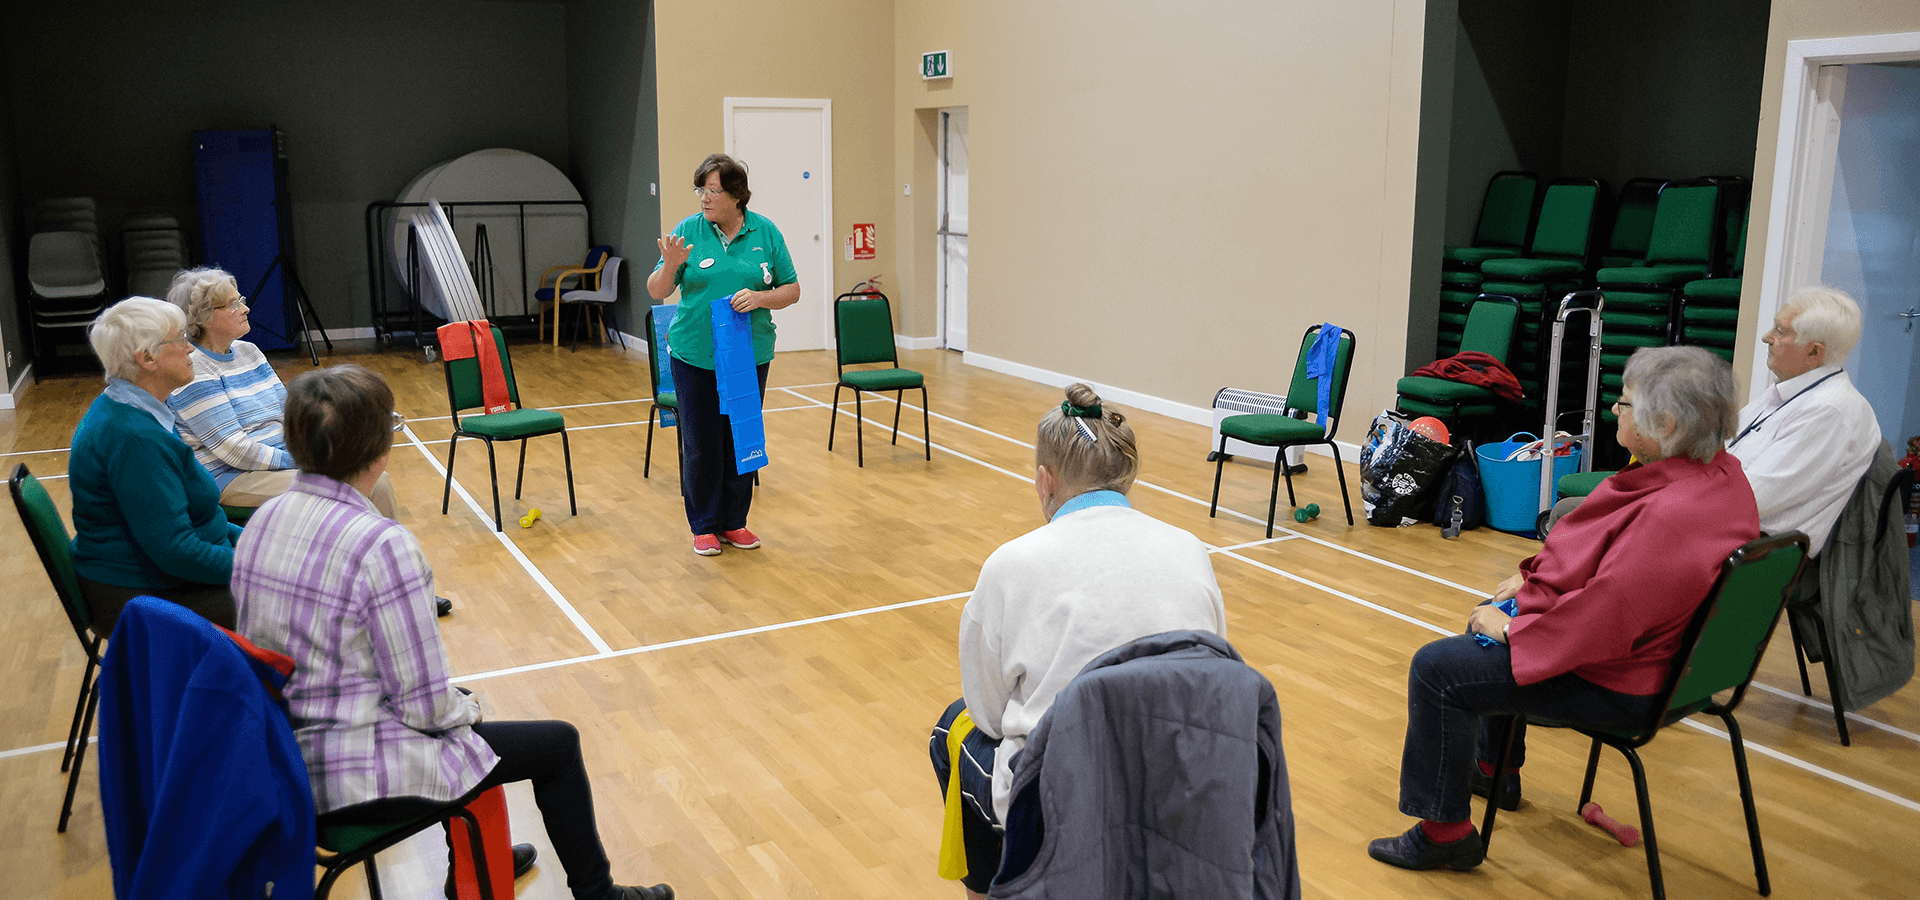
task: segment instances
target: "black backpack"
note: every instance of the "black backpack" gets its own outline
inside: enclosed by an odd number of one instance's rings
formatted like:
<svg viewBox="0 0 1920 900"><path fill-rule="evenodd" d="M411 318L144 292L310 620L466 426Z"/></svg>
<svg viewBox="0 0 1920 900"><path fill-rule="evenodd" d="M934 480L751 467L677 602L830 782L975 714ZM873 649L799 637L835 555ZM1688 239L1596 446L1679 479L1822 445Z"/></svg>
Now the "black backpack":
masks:
<svg viewBox="0 0 1920 900"><path fill-rule="evenodd" d="M1442 536L1449 539L1457 537L1461 531L1476 529L1485 523L1485 502L1474 450L1471 441L1463 442L1461 452L1439 485L1433 524L1443 529Z"/></svg>

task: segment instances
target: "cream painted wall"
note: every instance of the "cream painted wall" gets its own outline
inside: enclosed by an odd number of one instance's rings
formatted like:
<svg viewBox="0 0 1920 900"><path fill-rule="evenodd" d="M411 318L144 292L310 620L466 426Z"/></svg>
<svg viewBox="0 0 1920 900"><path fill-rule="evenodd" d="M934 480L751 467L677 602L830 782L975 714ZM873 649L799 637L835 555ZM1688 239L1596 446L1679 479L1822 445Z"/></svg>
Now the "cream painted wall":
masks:
<svg viewBox="0 0 1920 900"><path fill-rule="evenodd" d="M1100 4L948 3L900 0L895 45L895 70L913 73L922 51L952 49L954 77L944 84L906 77L897 92L895 165L926 178L924 109L958 105L970 107L970 352L1200 409L1222 385L1283 390L1303 329L1326 320L1351 328L1360 338L1343 438L1357 442L1370 413L1391 402L1402 365L1412 227L1424 3L1407 0L1303 0L1291 3L1166 3L1126 0ZM917 296L931 290L930 191L917 185L913 198L900 198L899 220L916 231L910 281Z"/></svg>
<svg viewBox="0 0 1920 900"><path fill-rule="evenodd" d="M892 122L894 4L888 0L742 0L720 9L686 0L658 0L654 3L658 80L661 233L699 210L691 194L692 174L705 155L724 150L723 97L823 98L831 100L835 267L830 280L836 293L879 273L892 294L900 245L885 238L895 231L890 187L894 169ZM880 239L875 259L849 263L838 250L855 222L874 222ZM632 250L639 273L649 272L658 260L658 247ZM790 250L799 224L776 222L789 236Z"/></svg>
<svg viewBox="0 0 1920 900"><path fill-rule="evenodd" d="M1860 0L1842 5L1825 0L1772 0L1755 160L1752 216L1748 244L1747 272L1762 272L1775 186L1774 178L1787 42L1792 40L1920 31L1920 4L1909 0ZM1759 277L1748 277L1743 285L1740 341L1733 369L1744 382L1753 367L1761 323L1769 327L1771 322L1760 317Z"/></svg>

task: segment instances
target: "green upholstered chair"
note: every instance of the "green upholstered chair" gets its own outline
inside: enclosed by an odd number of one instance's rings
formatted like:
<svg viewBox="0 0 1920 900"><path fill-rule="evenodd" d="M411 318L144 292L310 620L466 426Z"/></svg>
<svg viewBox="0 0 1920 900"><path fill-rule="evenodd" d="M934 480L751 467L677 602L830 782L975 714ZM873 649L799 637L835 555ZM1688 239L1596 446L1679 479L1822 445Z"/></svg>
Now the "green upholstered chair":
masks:
<svg viewBox="0 0 1920 900"><path fill-rule="evenodd" d="M1677 344L1704 346L1731 362L1736 344L1744 260L1750 215L1743 215L1729 263L1728 276L1690 281L1681 286Z"/></svg>
<svg viewBox="0 0 1920 900"><path fill-rule="evenodd" d="M834 317L837 352L838 380L835 387L828 447L832 451L841 388L852 389L856 407L856 440L858 465L864 467L862 393L895 391L896 401L892 443L897 444L900 416L905 389L919 389L922 394L923 426L927 460L931 461L930 416L924 379L920 372L899 368L889 301L883 293L870 291L842 293L836 300ZM885 368L848 369L848 366L885 364Z"/></svg>
<svg viewBox="0 0 1920 900"><path fill-rule="evenodd" d="M1607 332L1673 333L1679 292L1684 283L1716 275L1722 236L1722 185L1708 179L1669 183L1660 191L1645 265L1599 269L1594 278L1606 296Z"/></svg>
<svg viewBox="0 0 1920 900"><path fill-rule="evenodd" d="M646 456L643 465L643 478L650 477L650 465L656 421L665 428L664 417L659 413L663 409L677 413L677 394L673 391L662 391L660 387L662 376L669 364L667 349L656 337L656 316L665 306L650 306L645 315L645 337L649 350L649 370L651 391ZM680 450L680 444L676 438L675 445L677 460Z"/></svg>
<svg viewBox="0 0 1920 900"><path fill-rule="evenodd" d="M1286 471L1286 449L1295 446L1328 445L1333 455L1349 526L1354 523L1339 449L1333 438L1341 418L1356 340L1352 331L1342 328L1335 355L1327 410L1319 410L1318 379L1308 375L1309 352L1317 340L1323 326L1309 327L1300 346L1286 398L1288 414L1252 414L1228 416L1219 423L1221 440L1215 456L1216 472L1209 516L1216 516L1222 471L1228 455L1225 448L1228 437L1251 444L1276 448L1266 535L1272 537L1280 479L1286 478L1290 507L1297 506L1291 474ZM1319 424L1306 417L1321 412Z"/></svg>
<svg viewBox="0 0 1920 900"><path fill-rule="evenodd" d="M66 832L98 700L98 673L104 636L92 631L88 607L82 595L64 520L48 494L24 464L17 464L9 480L10 493L21 519L88 662L80 685L61 768L70 775L56 831Z"/></svg>
<svg viewBox="0 0 1920 900"><path fill-rule="evenodd" d="M326 855L319 856L317 862L324 871L314 891L315 900L325 900L339 877L357 865L365 865L369 896L374 900L381 900L382 894L375 858L378 853L400 843L433 826L459 819L465 823L476 874L488 872L480 825L474 814L457 800L403 821L378 824L330 824L325 813L318 818L317 842ZM487 877L476 877L481 900L494 900L491 879Z"/></svg>
<svg viewBox="0 0 1920 900"><path fill-rule="evenodd" d="M1645 262L1659 190L1666 183L1666 179L1644 178L1632 178L1622 186L1614 206L1613 219L1606 244L1601 254L1599 265L1603 268L1637 266Z"/></svg>
<svg viewBox="0 0 1920 900"><path fill-rule="evenodd" d="M522 491L527 439L559 433L562 440L571 515L578 515L571 469L570 450L562 413L522 407L506 341L498 326L489 326L498 354L512 408L499 413L461 417L461 411L484 407L485 403L479 364L476 358L448 360L443 350L441 354L454 426L446 468L446 480L443 492L443 515L447 513L459 438L481 439L487 447L496 531L503 531L496 463L493 445L495 441L519 441L520 455L514 496L518 500Z"/></svg>
<svg viewBox="0 0 1920 900"><path fill-rule="evenodd" d="M1534 397L1544 397L1542 373L1548 361L1548 335L1555 301L1567 292L1590 287L1592 264L1605 186L1595 178L1562 178L1546 188L1527 259L1494 259L1482 264L1483 280L1479 292L1517 297L1522 307L1517 337L1521 349L1508 362L1529 398L1524 405L1532 406Z"/></svg>
<svg viewBox="0 0 1920 900"><path fill-rule="evenodd" d="M1462 419L1492 416L1496 410L1497 395L1487 387L1425 376L1408 376L1397 381L1398 409L1413 416L1435 416L1455 428ZM1483 352L1505 364L1511 349L1520 308L1517 298L1481 294L1474 302L1465 325L1459 352Z"/></svg>
<svg viewBox="0 0 1920 900"><path fill-rule="evenodd" d="M1663 728L1698 712L1720 717L1730 737L1759 893L1771 893L1741 730L1733 714L1743 697L1800 573L1807 549L1807 536L1795 530L1745 543L1726 558L1714 585L1691 618L1660 694L1661 710L1640 725L1614 732L1517 716L1511 721L1536 726L1572 728L1592 740L1582 793L1572 809L1575 815L1591 799L1601 745L1613 746L1626 756L1632 770L1653 895L1658 900L1665 897L1646 774L1636 749L1650 742ZM1489 846L1514 731L1510 725L1497 763L1480 833ZM1730 692L1724 702L1714 699L1721 692Z"/></svg>
<svg viewBox="0 0 1920 900"><path fill-rule="evenodd" d="M1491 177L1486 188L1472 244L1466 247L1448 247L1443 250L1443 268L1476 273L1485 260L1500 258L1516 258L1523 255L1533 223L1534 204L1538 181L1536 174L1522 171L1500 171Z"/></svg>

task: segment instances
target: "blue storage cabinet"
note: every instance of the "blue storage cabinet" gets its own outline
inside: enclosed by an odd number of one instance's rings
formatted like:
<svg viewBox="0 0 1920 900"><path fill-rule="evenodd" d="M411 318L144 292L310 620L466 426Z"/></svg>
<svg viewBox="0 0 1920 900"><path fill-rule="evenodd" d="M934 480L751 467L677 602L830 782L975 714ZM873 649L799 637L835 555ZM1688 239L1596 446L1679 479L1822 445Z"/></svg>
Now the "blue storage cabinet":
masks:
<svg viewBox="0 0 1920 900"><path fill-rule="evenodd" d="M194 154L202 238L206 264L219 267L235 275L239 291L247 295L252 331L244 338L265 350L281 350L293 347L283 284L285 266L272 266L282 247L278 201L284 194L279 183L272 129L193 132ZM260 280L272 267L273 276L262 285Z"/></svg>

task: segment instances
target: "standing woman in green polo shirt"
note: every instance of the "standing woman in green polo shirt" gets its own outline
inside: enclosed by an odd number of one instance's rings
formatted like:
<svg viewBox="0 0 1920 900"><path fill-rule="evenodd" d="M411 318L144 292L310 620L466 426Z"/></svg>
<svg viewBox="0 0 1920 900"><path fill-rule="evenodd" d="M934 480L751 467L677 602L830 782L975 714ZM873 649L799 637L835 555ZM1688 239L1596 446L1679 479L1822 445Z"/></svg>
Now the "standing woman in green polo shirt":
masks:
<svg viewBox="0 0 1920 900"><path fill-rule="evenodd" d="M753 492L753 476L736 473L731 424L721 413L716 372L711 301L730 296L732 309L749 314L757 379L763 397L776 334L770 311L787 307L800 300L800 286L783 236L770 220L746 208L751 195L745 166L725 154L712 154L694 172L693 185L702 211L681 221L659 244L662 258L647 280L648 293L661 301L678 289L682 295L669 330L670 362L677 399L682 453L682 493L697 555L719 555L722 542L745 550L759 547L759 539L745 527Z"/></svg>

